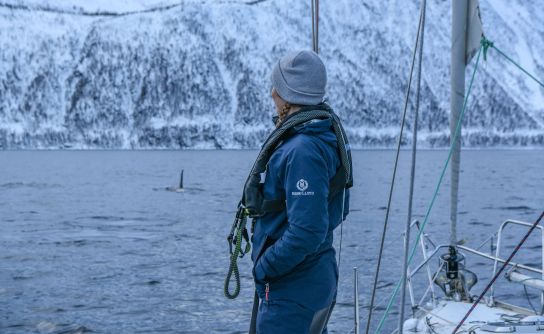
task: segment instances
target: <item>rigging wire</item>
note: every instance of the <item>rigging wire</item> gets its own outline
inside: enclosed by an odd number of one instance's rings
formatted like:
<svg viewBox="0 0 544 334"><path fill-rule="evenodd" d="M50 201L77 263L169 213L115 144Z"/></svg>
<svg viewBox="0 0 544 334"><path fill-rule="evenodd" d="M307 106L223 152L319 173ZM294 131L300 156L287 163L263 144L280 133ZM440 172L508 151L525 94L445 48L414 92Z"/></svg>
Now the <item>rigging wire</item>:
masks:
<svg viewBox="0 0 544 334"><path fill-rule="evenodd" d="M403 334L403 329L406 298L406 289L408 270L408 257L412 214L415 174L416 158L418 123L419 110L421 87L422 61L423 55L426 6L426 0L422 0L422 11L420 23L421 37L419 43L418 66L416 96L414 115L412 149L411 171L409 196L408 213L405 229L403 265L402 274L402 288L400 304L399 325L399 334Z"/></svg>
<svg viewBox="0 0 544 334"><path fill-rule="evenodd" d="M490 241L492 241L496 236L498 232L495 232L484 241L477 247L476 246L475 250L478 251ZM493 241L491 244L491 247L493 247Z"/></svg>
<svg viewBox="0 0 544 334"><path fill-rule="evenodd" d="M316 29L315 38L315 52L318 53L319 53L319 0L315 0L316 4L316 12L315 17L316 21L315 25Z"/></svg>
<svg viewBox="0 0 544 334"><path fill-rule="evenodd" d="M371 297L371 299L365 332L365 334L369 333L375 297L383 252L389 217L392 198L396 176L403 133L406 117L408 102L411 89L411 86L415 62L422 24L423 14L423 7L422 5L415 43L413 50L412 59L408 83L405 96L404 107L398 140L396 154L388 200L386 215L381 238L380 247L376 269Z"/></svg>
<svg viewBox="0 0 544 334"><path fill-rule="evenodd" d="M312 27L312 48L315 52L316 49L315 40L315 34L316 36L315 29L315 0L310 0L311 2L311 9Z"/></svg>
<svg viewBox="0 0 544 334"><path fill-rule="evenodd" d="M312 23L312 48L314 52L319 53L319 45L318 40L319 42L319 0L311 0Z"/></svg>

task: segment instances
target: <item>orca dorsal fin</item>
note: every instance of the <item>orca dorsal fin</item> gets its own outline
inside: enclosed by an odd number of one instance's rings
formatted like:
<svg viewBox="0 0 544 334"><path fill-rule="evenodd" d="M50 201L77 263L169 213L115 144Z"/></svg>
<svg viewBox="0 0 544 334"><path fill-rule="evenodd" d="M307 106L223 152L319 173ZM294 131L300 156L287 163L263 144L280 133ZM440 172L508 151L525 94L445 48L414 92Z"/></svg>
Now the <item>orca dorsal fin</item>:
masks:
<svg viewBox="0 0 544 334"><path fill-rule="evenodd" d="M184 174L184 170L182 169L180 177L179 188L179 189L183 189L183 182Z"/></svg>

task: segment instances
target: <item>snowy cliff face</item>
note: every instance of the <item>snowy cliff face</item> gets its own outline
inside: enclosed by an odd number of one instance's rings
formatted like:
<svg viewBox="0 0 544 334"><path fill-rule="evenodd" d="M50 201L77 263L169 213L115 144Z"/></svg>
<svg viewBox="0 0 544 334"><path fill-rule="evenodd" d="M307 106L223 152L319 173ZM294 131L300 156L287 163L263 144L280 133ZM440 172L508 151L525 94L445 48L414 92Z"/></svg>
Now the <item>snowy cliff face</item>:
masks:
<svg viewBox="0 0 544 334"><path fill-rule="evenodd" d="M140 0L109 1L43 0L0 0L0 148L257 148L271 128L273 110L268 76L272 65L287 49L310 47L311 29L309 1L268 0L261 1L239 0L180 1ZM375 1L334 0L321 2L320 46L329 74L328 99L343 120L354 147L380 147L393 145L398 129L418 16L418 2L405 0ZM544 91L490 49L488 59L478 71L465 122L463 141L466 146L544 145ZM443 146L448 144L449 85L450 1L433 0L428 3L419 139L425 146ZM488 38L539 77L544 78L544 8L535 0L481 0L484 29ZM406 144L412 135L407 131Z"/></svg>

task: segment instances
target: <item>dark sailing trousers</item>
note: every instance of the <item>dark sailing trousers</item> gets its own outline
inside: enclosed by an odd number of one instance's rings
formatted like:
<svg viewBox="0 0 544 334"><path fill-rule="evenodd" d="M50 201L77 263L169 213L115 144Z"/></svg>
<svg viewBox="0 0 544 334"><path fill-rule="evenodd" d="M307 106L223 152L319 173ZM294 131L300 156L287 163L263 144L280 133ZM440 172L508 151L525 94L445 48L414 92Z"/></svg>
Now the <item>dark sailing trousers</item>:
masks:
<svg viewBox="0 0 544 334"><path fill-rule="evenodd" d="M315 312L295 302L286 300L272 300L270 301L261 301L259 306L256 324L257 334L327 334L327 324L335 304L335 301L329 306Z"/></svg>

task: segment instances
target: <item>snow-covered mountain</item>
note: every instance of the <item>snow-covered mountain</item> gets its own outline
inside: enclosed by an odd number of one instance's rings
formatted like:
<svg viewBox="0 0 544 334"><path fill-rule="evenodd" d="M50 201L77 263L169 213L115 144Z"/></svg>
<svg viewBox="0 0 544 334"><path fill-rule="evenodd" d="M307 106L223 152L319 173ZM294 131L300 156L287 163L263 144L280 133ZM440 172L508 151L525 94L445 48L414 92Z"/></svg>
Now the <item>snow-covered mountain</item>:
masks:
<svg viewBox="0 0 544 334"><path fill-rule="evenodd" d="M49 0L0 0L0 148L256 148L272 127L270 119L274 111L270 97L269 71L272 65L288 49L310 47L311 33L310 1L266 0L121 0L117 1ZM328 100L343 119L354 147L380 147L393 145L398 130L412 47L416 31L419 2L402 0L372 1L337 0L320 2L320 46L329 74ZM544 146L544 90L490 49L487 61L478 72L463 131L463 143L468 146ZM419 137L423 146L444 146L448 143L449 84L450 1L431 0L428 4L423 77L423 94ZM486 37L538 77L544 78L544 8L538 0L480 0Z"/></svg>

